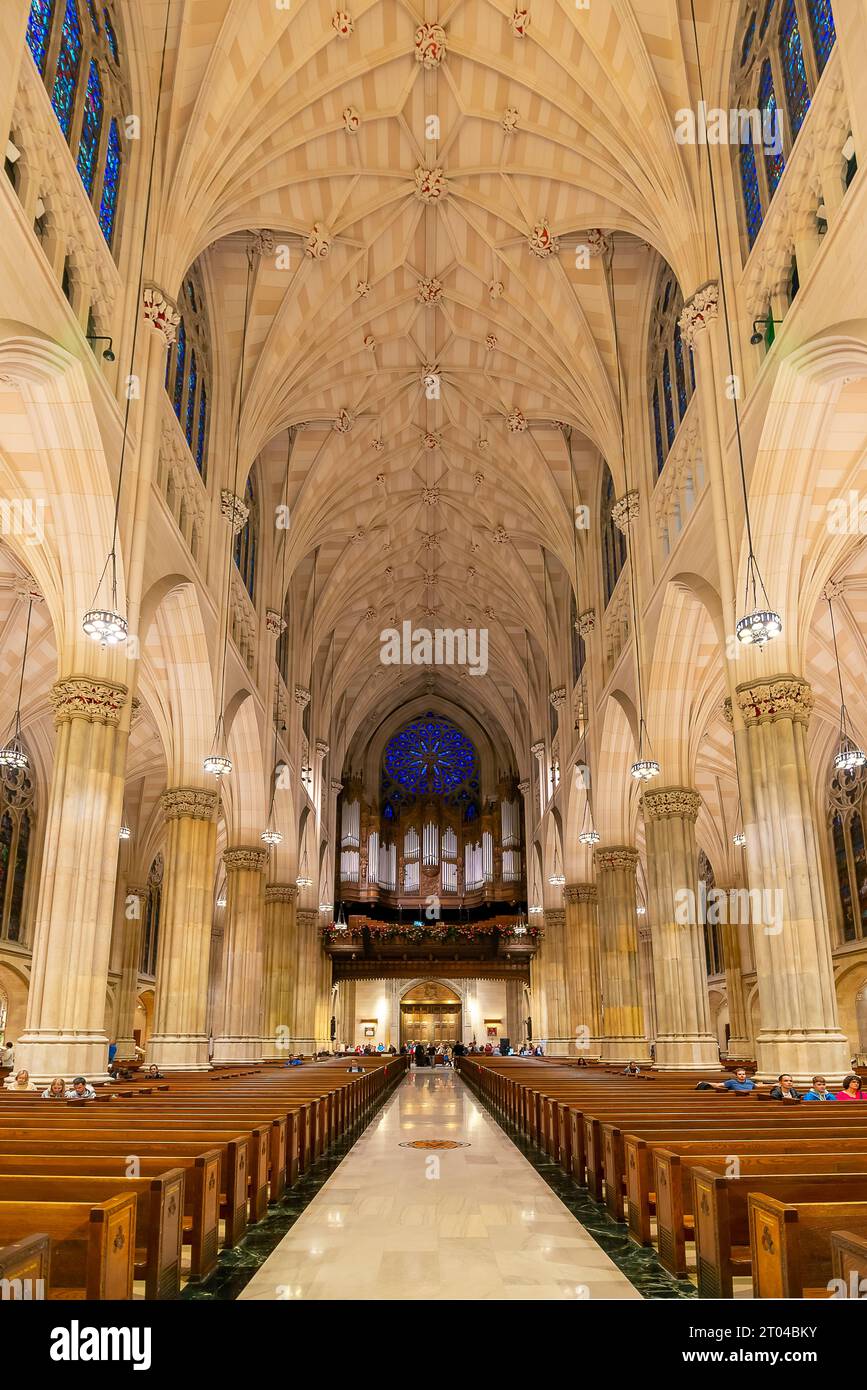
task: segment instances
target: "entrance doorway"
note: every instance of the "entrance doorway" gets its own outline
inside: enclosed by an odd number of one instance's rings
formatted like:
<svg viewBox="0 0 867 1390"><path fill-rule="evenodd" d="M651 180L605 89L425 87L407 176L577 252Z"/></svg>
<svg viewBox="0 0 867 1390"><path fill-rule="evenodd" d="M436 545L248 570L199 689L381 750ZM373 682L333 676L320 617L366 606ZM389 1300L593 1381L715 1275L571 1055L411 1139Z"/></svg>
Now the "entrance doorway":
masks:
<svg viewBox="0 0 867 1390"><path fill-rule="evenodd" d="M438 982L430 982L414 986L402 997L400 1005L400 1042L402 1047L406 1042L420 1042L427 1046L431 1043L453 1043L462 1038L462 1008L460 998L451 988Z"/></svg>

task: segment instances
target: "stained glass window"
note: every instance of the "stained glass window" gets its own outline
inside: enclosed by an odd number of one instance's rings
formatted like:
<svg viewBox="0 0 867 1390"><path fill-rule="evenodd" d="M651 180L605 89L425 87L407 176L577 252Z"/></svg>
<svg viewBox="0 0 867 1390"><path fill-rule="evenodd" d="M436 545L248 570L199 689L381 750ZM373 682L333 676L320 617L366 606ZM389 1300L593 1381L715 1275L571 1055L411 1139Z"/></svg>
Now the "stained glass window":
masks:
<svg viewBox="0 0 867 1390"><path fill-rule="evenodd" d="M53 108L64 135L69 136L70 127L82 49L82 35L76 0L66 0L60 47L51 99Z"/></svg>
<svg viewBox="0 0 867 1390"><path fill-rule="evenodd" d="M31 0L31 4L26 36L28 46L40 74L44 74L54 8L54 0Z"/></svg>
<svg viewBox="0 0 867 1390"><path fill-rule="evenodd" d="M176 368L174 398L173 402L175 412L179 420L181 416L181 405L185 380L186 354L186 332L183 318L182 317L177 331L176 346Z"/></svg>
<svg viewBox="0 0 867 1390"><path fill-rule="evenodd" d="M255 597L256 557L258 530L258 515L255 489L252 474L248 477L245 489L244 500L249 510L249 517L235 539L235 561L251 599Z"/></svg>
<svg viewBox="0 0 867 1390"><path fill-rule="evenodd" d="M653 396L653 413L654 431L658 474L662 470L666 454L663 446L661 424L658 383L654 381Z"/></svg>
<svg viewBox="0 0 867 1390"><path fill-rule="evenodd" d="M740 149L740 171L747 232L750 246L754 244L762 225L763 218L754 149L751 143L743 143Z"/></svg>
<svg viewBox="0 0 867 1390"><path fill-rule="evenodd" d="M87 4L92 26L95 34L99 35L99 23L96 11L94 0L87 0Z"/></svg>
<svg viewBox="0 0 867 1390"><path fill-rule="evenodd" d="M764 38L774 7L776 0L766 0L766 2L759 30L759 34L760 40Z"/></svg>
<svg viewBox="0 0 867 1390"><path fill-rule="evenodd" d="M782 132L773 84L773 79L770 61L765 59L761 72L758 97L760 110L762 114L765 163L769 192L772 197L778 185L786 164L782 152Z"/></svg>
<svg viewBox="0 0 867 1390"><path fill-rule="evenodd" d="M119 55L116 35L106 8L103 13L106 37L111 54L115 62L119 62Z"/></svg>
<svg viewBox="0 0 867 1390"><path fill-rule="evenodd" d="M662 380L663 384L663 396L667 439L669 449L674 441L675 433L675 428L669 356L666 351L663 360Z"/></svg>
<svg viewBox="0 0 867 1390"><path fill-rule="evenodd" d="M626 560L626 539L615 523L611 515L615 500L614 480L607 465L603 465L601 519L602 539L602 557L605 599L606 605L610 599Z"/></svg>
<svg viewBox="0 0 867 1390"><path fill-rule="evenodd" d="M843 935L845 940L852 940L856 939L851 890L842 817L839 813L834 816L832 824L832 834L843 923Z"/></svg>
<svg viewBox="0 0 867 1390"><path fill-rule="evenodd" d="M830 0L807 0L810 24L817 66L820 74L823 72L836 39L836 32Z"/></svg>
<svg viewBox="0 0 867 1390"><path fill-rule="evenodd" d="M745 33L741 51L741 66L744 65L751 50L756 24L756 15L754 11L751 17Z"/></svg>
<svg viewBox="0 0 867 1390"><path fill-rule="evenodd" d="M112 118L110 123L99 211L99 223L106 241L110 247L112 243L119 190L121 162L119 129L116 119Z"/></svg>
<svg viewBox="0 0 867 1390"><path fill-rule="evenodd" d="M412 723L391 738L386 747L383 764L385 776L412 795L426 794L445 795L454 793L473 780L478 768L476 751L470 740L452 723L429 715Z"/></svg>
<svg viewBox="0 0 867 1390"><path fill-rule="evenodd" d="M675 374L679 416L682 420L687 407L687 391L684 367L683 346L679 324L675 327L674 340Z"/></svg>
<svg viewBox="0 0 867 1390"><path fill-rule="evenodd" d="M199 406L198 429L196 451L196 462L198 470L202 474L204 470L204 458L207 423L207 395L206 386L203 380L201 387Z"/></svg>
<svg viewBox="0 0 867 1390"><path fill-rule="evenodd" d="M0 822L0 920L2 917L5 891L9 868L13 828L11 816L5 811Z"/></svg>
<svg viewBox="0 0 867 1390"><path fill-rule="evenodd" d="M690 375L690 389L693 393L695 389L695 376L694 355L691 346L688 350L689 367Z"/></svg>
<svg viewBox="0 0 867 1390"><path fill-rule="evenodd" d="M89 69L85 100L81 138L79 146L77 165L80 176L87 192L91 194L93 188L96 159L99 143L103 109L102 88L96 63L91 61Z"/></svg>
<svg viewBox="0 0 867 1390"><path fill-rule="evenodd" d="M195 413L197 378L196 352L191 350L186 411L185 432L188 445L192 450L195 422Z"/></svg>
<svg viewBox="0 0 867 1390"><path fill-rule="evenodd" d="M23 933L23 916L24 894L27 872L31 823L29 815L25 812L20 818L14 868L12 879L7 934L9 940L16 941L21 940Z"/></svg>
<svg viewBox="0 0 867 1390"><path fill-rule="evenodd" d="M810 104L810 95L805 68L801 39L794 0L784 0L780 25L780 55L783 71L786 99L793 140L800 129Z"/></svg>

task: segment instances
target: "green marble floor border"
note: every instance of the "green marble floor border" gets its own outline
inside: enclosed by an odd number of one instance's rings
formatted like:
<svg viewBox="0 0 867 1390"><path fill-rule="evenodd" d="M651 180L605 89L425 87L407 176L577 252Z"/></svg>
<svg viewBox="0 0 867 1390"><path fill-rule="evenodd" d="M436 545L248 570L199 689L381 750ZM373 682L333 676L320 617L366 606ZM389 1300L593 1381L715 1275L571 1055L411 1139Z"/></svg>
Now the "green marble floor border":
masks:
<svg viewBox="0 0 867 1390"><path fill-rule="evenodd" d="M652 1247L642 1247L630 1238L626 1225L615 1221L605 1206L595 1201L586 1190L565 1174L549 1155L526 1138L512 1123L499 1114L475 1088L465 1081L478 1101L569 1210L636 1289L645 1299L688 1300L698 1299L697 1288L688 1280L675 1278L664 1269Z"/></svg>
<svg viewBox="0 0 867 1390"><path fill-rule="evenodd" d="M406 1073L401 1073L393 1085L389 1086L374 1109L307 1169L291 1189L287 1189L279 1201L270 1204L262 1220L250 1226L242 1240L234 1247L220 1252L216 1269L203 1281L187 1284L178 1297L182 1300L231 1301L235 1299L319 1192L325 1183L393 1094L396 1088L404 1079Z"/></svg>

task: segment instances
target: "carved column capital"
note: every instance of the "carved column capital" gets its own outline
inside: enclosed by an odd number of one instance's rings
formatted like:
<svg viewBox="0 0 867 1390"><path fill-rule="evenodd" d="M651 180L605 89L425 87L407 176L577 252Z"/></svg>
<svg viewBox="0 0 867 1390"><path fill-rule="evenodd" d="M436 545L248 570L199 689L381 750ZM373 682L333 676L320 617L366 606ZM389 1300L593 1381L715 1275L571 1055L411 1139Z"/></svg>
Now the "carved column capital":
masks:
<svg viewBox="0 0 867 1390"><path fill-rule="evenodd" d="M566 886L564 890L567 902L596 904L598 900L598 891L595 883L581 883Z"/></svg>
<svg viewBox="0 0 867 1390"><path fill-rule="evenodd" d="M596 870L626 870L634 873L637 867L639 855L636 849L626 846L614 846L616 847L595 848L593 854Z"/></svg>
<svg viewBox="0 0 867 1390"><path fill-rule="evenodd" d="M221 492L221 515L231 523L234 534L240 533L247 521L249 516L249 508L244 500L229 489L223 488Z"/></svg>
<svg viewBox="0 0 867 1390"><path fill-rule="evenodd" d="M531 784L529 779L522 779L517 784L517 788L520 793L525 796L529 793Z"/></svg>
<svg viewBox="0 0 867 1390"><path fill-rule="evenodd" d="M228 872L237 871L247 871L264 872L268 862L268 854L266 850L251 846L240 846L224 850L223 861Z"/></svg>
<svg viewBox="0 0 867 1390"><path fill-rule="evenodd" d="M52 686L50 694L55 724L59 725L74 718L83 718L93 722L116 725L128 694L127 686L94 680L88 677L73 676L58 681Z"/></svg>
<svg viewBox="0 0 867 1390"><path fill-rule="evenodd" d="M700 287L684 306L679 322L682 339L688 347L692 348L697 334L707 327L709 323L717 318L719 298L719 287L717 282L711 281Z"/></svg>
<svg viewBox="0 0 867 1390"><path fill-rule="evenodd" d="M750 726L772 722L780 718L789 718L796 722L808 724L813 709L814 699L811 687L808 682L801 677L790 674L783 674L767 679L748 682L736 688L736 697L745 725Z"/></svg>
<svg viewBox="0 0 867 1390"><path fill-rule="evenodd" d="M561 908L559 909L544 909L544 921L546 929L551 928L565 928L565 910Z"/></svg>
<svg viewBox="0 0 867 1390"><path fill-rule="evenodd" d="M701 795L692 789L680 787L668 787L643 792L641 801L643 814L646 820L660 820L677 817L695 822L702 805Z"/></svg>
<svg viewBox="0 0 867 1390"><path fill-rule="evenodd" d="M338 795L343 789L343 782L338 779L331 779L329 784L331 792L335 795Z"/></svg>
<svg viewBox="0 0 867 1390"><path fill-rule="evenodd" d="M545 753L545 744L543 740L538 740L530 746L530 753L537 758L543 757Z"/></svg>
<svg viewBox="0 0 867 1390"><path fill-rule="evenodd" d="M639 518L639 494L637 490L631 490L615 502L611 510L611 518L620 531L625 534L630 524Z"/></svg>
<svg viewBox="0 0 867 1390"><path fill-rule="evenodd" d="M565 686L561 686L550 691L549 698L551 705L558 711L562 708L566 701L566 691Z"/></svg>
<svg viewBox="0 0 867 1390"><path fill-rule="evenodd" d="M134 896L143 901L148 897L149 889L147 885L136 885L128 884L126 888L126 898Z"/></svg>
<svg viewBox="0 0 867 1390"><path fill-rule="evenodd" d="M218 794L210 790L196 788L178 787L166 790L161 799L164 815L167 820L185 818L208 821L213 819L218 803Z"/></svg>
<svg viewBox="0 0 867 1390"><path fill-rule="evenodd" d="M291 903L297 900L299 890L296 884L276 883L266 884L264 896L266 902L278 902Z"/></svg>
<svg viewBox="0 0 867 1390"><path fill-rule="evenodd" d="M585 638L596 629L596 611L593 607L579 614L576 624L576 629L581 637Z"/></svg>
<svg viewBox="0 0 867 1390"><path fill-rule="evenodd" d="M266 609L266 628L269 634L279 638L285 630L287 625L285 620L280 613L272 609Z"/></svg>
<svg viewBox="0 0 867 1390"><path fill-rule="evenodd" d="M302 710L310 703L310 691L300 685L296 684L294 688L294 696L295 703L299 705Z"/></svg>
<svg viewBox="0 0 867 1390"><path fill-rule="evenodd" d="M322 739L317 739L315 742L315 752L322 757L326 757L330 750L330 746L326 740Z"/></svg>
<svg viewBox="0 0 867 1390"><path fill-rule="evenodd" d="M300 930L311 929L315 930L318 929L320 915L318 910L310 909L299 909L296 913L296 925Z"/></svg>
<svg viewBox="0 0 867 1390"><path fill-rule="evenodd" d="M168 347L174 343L181 316L176 306L157 285L149 284L144 287L142 295L142 305L144 317L149 326L159 333Z"/></svg>

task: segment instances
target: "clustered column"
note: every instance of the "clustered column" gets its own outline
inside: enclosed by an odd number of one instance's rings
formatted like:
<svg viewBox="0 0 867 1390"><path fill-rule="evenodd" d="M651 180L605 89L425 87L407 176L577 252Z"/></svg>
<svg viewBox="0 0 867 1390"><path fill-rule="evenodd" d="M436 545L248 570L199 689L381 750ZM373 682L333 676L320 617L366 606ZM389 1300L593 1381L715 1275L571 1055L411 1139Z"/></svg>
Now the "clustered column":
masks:
<svg viewBox="0 0 867 1390"><path fill-rule="evenodd" d="M649 1062L650 1058L642 1007L636 905L636 873L638 854L633 847L617 846L594 850L598 898L598 913L603 1016L601 1057L606 1061L634 1060Z"/></svg>
<svg viewBox="0 0 867 1390"><path fill-rule="evenodd" d="M124 899L121 952L121 978L119 987L116 1038L117 1048L116 1061L135 1060L135 1047L134 1028L141 946L141 929L148 896L148 887L128 885Z"/></svg>
<svg viewBox="0 0 867 1390"><path fill-rule="evenodd" d="M655 1064L663 1070L720 1069L718 1043L711 1030L702 924L697 905L697 849L694 826L702 803L699 794L690 788L675 787L643 792L642 805L645 827L656 1008Z"/></svg>
<svg viewBox="0 0 867 1390"><path fill-rule="evenodd" d="M756 1041L756 1058L761 1076L774 1078L784 1071L803 1081L818 1072L834 1079L849 1067L848 1042L839 1027L827 911L819 846L811 796L806 735L814 699L809 684L795 675L783 674L737 686L736 694L743 725L736 733L741 784L749 891L761 1024Z"/></svg>
<svg viewBox="0 0 867 1390"><path fill-rule="evenodd" d="M586 1059L598 1059L601 1049L600 970L597 919L598 892L595 883L569 884L565 889L566 908L565 969L572 1013L570 1018L575 1054Z"/></svg>
<svg viewBox="0 0 867 1390"><path fill-rule="evenodd" d="M570 1052L571 1033L564 954L565 914L564 909L544 909L544 937L531 963L531 983L533 998L534 1024L538 1037L545 1042L547 1052L551 1055L565 1056Z"/></svg>
<svg viewBox="0 0 867 1390"><path fill-rule="evenodd" d="M295 945L295 908L299 890L295 884L281 883L268 883L265 888L264 919L265 1004L263 1045L266 1057L282 1057L291 1045L293 994L293 960Z"/></svg>
<svg viewBox="0 0 867 1390"><path fill-rule="evenodd" d="M241 846L227 849L223 856L227 874L227 901L223 961L220 1033L214 1039L213 1064L262 1061L263 1057L263 893L267 851L254 847Z"/></svg>
<svg viewBox="0 0 867 1390"><path fill-rule="evenodd" d="M729 1036L726 1054L729 1059L751 1060L753 1056L753 1045L750 1039L743 979L743 967L740 936L740 917L736 906L741 898L737 889L717 886L715 890L716 901L713 908L713 914L718 920L722 947L726 985L726 994L729 1017Z"/></svg>
<svg viewBox="0 0 867 1390"><path fill-rule="evenodd" d="M127 687L75 675L57 682L51 692L57 735L35 920L31 976L25 1030L16 1042L16 1062L36 1079L49 1079L54 1075L106 1076L108 1040L104 1027L123 786L124 749L118 720L128 694Z"/></svg>
<svg viewBox="0 0 867 1390"><path fill-rule="evenodd" d="M312 909L299 909L296 914L293 1024L292 1039L294 1050L314 1054L327 1040L327 1013L330 1000L330 985L324 986L323 952L319 934L319 913ZM327 995L323 995L323 988L327 988Z"/></svg>
<svg viewBox="0 0 867 1390"><path fill-rule="evenodd" d="M166 828L166 841L154 1025L153 1033L148 1043L148 1059L164 1069L208 1070L207 991L213 916L213 892L216 846L216 823L217 794L210 790L181 787L167 790L162 799Z"/></svg>

